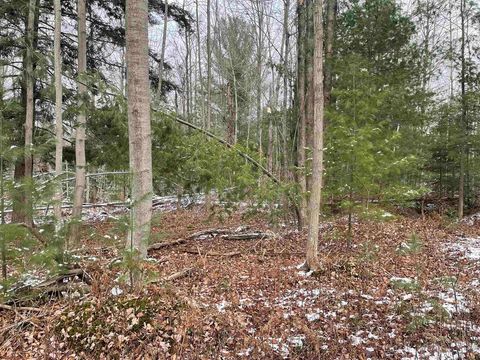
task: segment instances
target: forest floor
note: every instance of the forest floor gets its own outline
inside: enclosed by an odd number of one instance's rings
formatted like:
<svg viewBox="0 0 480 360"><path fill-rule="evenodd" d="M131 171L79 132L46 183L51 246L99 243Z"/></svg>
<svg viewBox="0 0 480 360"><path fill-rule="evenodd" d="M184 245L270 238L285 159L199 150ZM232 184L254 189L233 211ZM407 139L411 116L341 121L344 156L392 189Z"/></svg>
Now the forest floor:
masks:
<svg viewBox="0 0 480 360"><path fill-rule="evenodd" d="M154 242L188 239L184 242L150 252L147 268L153 279L141 292L132 292L119 280L126 269L120 260L123 236L111 221L96 222L87 228L84 246L77 256L78 262L92 278L89 293L74 292L62 297L52 297L33 304L37 310L1 310L0 315L0 359L164 359L378 359L478 359L480 355L480 223L451 224L438 216L419 217L401 216L386 222L354 221L352 241L347 241L347 225L345 217L322 223L320 254L325 270L322 274L310 274L298 269L304 260L305 235L287 226L271 227L261 216L245 219L237 213L220 220L199 208L164 213L155 218ZM189 237L196 232L211 228L234 229L244 225L267 236L251 240L230 240L220 235ZM177 273L176 280L167 277Z"/></svg>

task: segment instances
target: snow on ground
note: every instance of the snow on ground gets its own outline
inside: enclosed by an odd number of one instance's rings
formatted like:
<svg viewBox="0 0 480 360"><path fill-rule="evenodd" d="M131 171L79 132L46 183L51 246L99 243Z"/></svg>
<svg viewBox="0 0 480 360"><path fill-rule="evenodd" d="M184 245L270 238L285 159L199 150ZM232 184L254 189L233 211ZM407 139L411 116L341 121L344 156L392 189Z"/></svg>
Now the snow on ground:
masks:
<svg viewBox="0 0 480 360"><path fill-rule="evenodd" d="M480 261L480 238L458 237L455 242L446 245L446 250L448 254L460 256L468 260L473 261Z"/></svg>

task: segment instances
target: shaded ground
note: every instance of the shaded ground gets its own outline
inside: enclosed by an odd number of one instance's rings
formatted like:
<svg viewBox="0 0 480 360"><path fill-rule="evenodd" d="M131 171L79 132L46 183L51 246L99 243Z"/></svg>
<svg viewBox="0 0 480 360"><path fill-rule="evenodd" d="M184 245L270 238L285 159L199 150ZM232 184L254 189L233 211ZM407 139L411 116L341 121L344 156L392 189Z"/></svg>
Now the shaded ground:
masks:
<svg viewBox="0 0 480 360"><path fill-rule="evenodd" d="M322 224L321 256L327 270L321 275L307 274L296 268L303 262L305 236L287 227L271 228L259 217L247 221L236 214L221 221L216 217L210 218L200 209L162 214L159 225L154 227L154 241L169 241L186 237L198 231L217 227L234 229L243 224L268 233L269 239L234 241L218 237L195 240L152 252L147 267L154 281L140 294L131 294L120 280L124 270L119 262L121 237L110 223L96 223L96 229L101 235L86 240L85 248L76 256L94 280L88 295L76 293L39 305L40 313L1 311L2 340L0 359L42 358L63 359L71 358L100 359L104 358L137 359L173 358L180 359L236 359L243 358L266 359L374 359L378 358L399 359L475 359L480 357L480 239L480 224L447 224L438 218L403 218L381 223L364 221L355 223L353 241L347 242L347 225L344 219ZM194 268L189 275L173 281L157 281L163 277L188 268ZM108 242L110 246L98 246L99 239Z"/></svg>

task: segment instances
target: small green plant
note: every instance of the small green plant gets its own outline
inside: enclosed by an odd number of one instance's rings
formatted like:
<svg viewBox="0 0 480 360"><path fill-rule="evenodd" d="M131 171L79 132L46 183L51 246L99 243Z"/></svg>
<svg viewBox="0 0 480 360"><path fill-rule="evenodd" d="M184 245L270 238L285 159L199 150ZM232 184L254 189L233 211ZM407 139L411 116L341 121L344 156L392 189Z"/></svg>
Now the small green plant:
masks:
<svg viewBox="0 0 480 360"><path fill-rule="evenodd" d="M412 234L407 242L404 242L397 248L397 252L402 255L407 256L405 255L417 254L422 252L424 246L423 242L419 236L414 232Z"/></svg>

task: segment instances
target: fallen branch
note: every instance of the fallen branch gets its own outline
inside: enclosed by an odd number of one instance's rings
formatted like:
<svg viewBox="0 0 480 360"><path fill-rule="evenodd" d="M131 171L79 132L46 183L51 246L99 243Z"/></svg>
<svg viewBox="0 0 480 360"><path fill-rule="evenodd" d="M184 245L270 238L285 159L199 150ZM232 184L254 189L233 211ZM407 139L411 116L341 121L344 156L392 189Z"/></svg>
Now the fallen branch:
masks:
<svg viewBox="0 0 480 360"><path fill-rule="evenodd" d="M162 282L173 281L187 276L191 274L196 269L192 267L193 268L188 268L172 274L162 278L150 281L151 284L159 283Z"/></svg>
<svg viewBox="0 0 480 360"><path fill-rule="evenodd" d="M212 252L208 252L204 254L203 255L207 256L226 257L234 257L242 254L240 253L242 252L232 252L226 253ZM184 252L191 254L198 255L202 255L202 254L200 251L196 250L187 250Z"/></svg>
<svg viewBox="0 0 480 360"><path fill-rule="evenodd" d="M210 229L206 230L203 230L195 233L189 236L188 235L188 239L201 239L209 236L214 237L218 235L228 234L233 232L232 230L226 229Z"/></svg>
<svg viewBox="0 0 480 360"><path fill-rule="evenodd" d="M230 234L222 235L221 238L227 240L247 240L264 239L269 237L269 234L260 232L255 232L255 233L235 234Z"/></svg>
<svg viewBox="0 0 480 360"><path fill-rule="evenodd" d="M163 281L171 281L179 279L187 276L191 274L194 270L194 268L188 268L183 270L172 274L168 276L163 278Z"/></svg>
<svg viewBox="0 0 480 360"><path fill-rule="evenodd" d="M184 239L178 239L173 241L160 243L153 244L148 247L148 251L157 250L164 248L181 244L185 243L187 241Z"/></svg>
<svg viewBox="0 0 480 360"><path fill-rule="evenodd" d="M40 312L43 310L39 308L29 307L20 307L12 306L4 304L0 304L0 309L6 310L21 311Z"/></svg>

